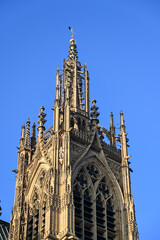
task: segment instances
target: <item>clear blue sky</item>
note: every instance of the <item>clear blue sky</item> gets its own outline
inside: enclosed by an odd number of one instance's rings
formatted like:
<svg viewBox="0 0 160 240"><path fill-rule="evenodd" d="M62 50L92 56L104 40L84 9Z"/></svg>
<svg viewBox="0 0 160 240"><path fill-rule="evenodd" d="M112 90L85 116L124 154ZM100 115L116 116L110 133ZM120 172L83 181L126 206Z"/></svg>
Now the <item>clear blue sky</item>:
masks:
<svg viewBox="0 0 160 240"><path fill-rule="evenodd" d="M90 75L90 93L91 99L96 98L100 113L100 124L108 129L110 111L114 112L116 126L118 127L120 110L123 110L126 123L130 147L129 152L132 156L131 160L133 172L131 177L132 183L132 190L136 207L136 214L139 232L141 240L160 239L160 224L159 220L160 210L160 193L159 189L160 163L159 151L160 123L160 111L159 107L160 101L160 1L152 0L115 0L83 1L69 0L65 1L43 0L0 0L0 73L1 87L0 100L1 104L0 133L1 164L0 179L0 196L3 212L1 219L9 221L11 208L14 203L15 174L11 171L17 167L17 157L16 148L19 144L21 125L30 117L31 123L36 122L39 109L42 104L46 107L47 119L46 127L52 126L53 118L52 108L54 103L56 66L62 67L63 59L67 57L70 35L68 26L73 26L77 43L80 60L82 64L86 61Z"/></svg>

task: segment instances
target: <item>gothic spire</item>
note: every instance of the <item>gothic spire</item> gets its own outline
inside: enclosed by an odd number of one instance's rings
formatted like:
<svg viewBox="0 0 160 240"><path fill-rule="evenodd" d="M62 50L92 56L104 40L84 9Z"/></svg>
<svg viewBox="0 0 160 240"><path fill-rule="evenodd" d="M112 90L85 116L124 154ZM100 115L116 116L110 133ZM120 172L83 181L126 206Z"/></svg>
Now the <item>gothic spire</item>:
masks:
<svg viewBox="0 0 160 240"><path fill-rule="evenodd" d="M85 61L84 68L84 72L85 86L85 109L89 116L89 75L87 69L87 65Z"/></svg>
<svg viewBox="0 0 160 240"><path fill-rule="evenodd" d="M121 109L120 116L120 131L121 141L121 145L122 159L128 159L127 156L127 144L126 137L127 133L125 131L125 127L123 113Z"/></svg>
<svg viewBox="0 0 160 240"><path fill-rule="evenodd" d="M60 88L59 83L59 68L57 65L56 79L56 100L59 100L59 86Z"/></svg>
<svg viewBox="0 0 160 240"><path fill-rule="evenodd" d="M86 63L84 64L84 68L78 60L77 51L76 40L72 37L70 41L69 50L69 54L66 62L64 58L62 72L57 66L56 79L56 95L54 103L54 130L55 132L59 131L59 127L65 128L66 122L68 122L68 127L70 122L69 115L70 113L74 115L75 112L77 119L79 114L85 118L87 117L87 121L89 121L90 108L89 103L89 75L87 69Z"/></svg>
<svg viewBox="0 0 160 240"><path fill-rule="evenodd" d="M121 149L122 165L123 184L124 189L125 189L124 193L126 202L128 205L128 201L127 198L131 192L130 185L129 168L129 166L128 159L132 156L128 155L127 144L127 133L125 131L125 127L123 113L121 110L120 115L120 135Z"/></svg>
<svg viewBox="0 0 160 240"><path fill-rule="evenodd" d="M110 118L110 132L111 136L110 143L111 145L116 147L116 141L115 130L114 121L113 114L111 111Z"/></svg>
<svg viewBox="0 0 160 240"><path fill-rule="evenodd" d="M125 130L125 127L123 113L121 110L120 115L120 138L121 146L122 170L122 177L123 191L125 206L126 210L127 208L128 216L128 224L130 239L133 239L133 227L136 222L133 222L130 218L130 214L132 214L132 217L133 215L135 220L134 204L133 201L133 196L131 192L130 172L131 170L129 167L129 163L128 159L132 156L128 155L127 143L128 139L127 138L127 134Z"/></svg>
<svg viewBox="0 0 160 240"><path fill-rule="evenodd" d="M26 123L26 127L25 140L25 146L29 146L30 140L30 124L29 117Z"/></svg>
<svg viewBox="0 0 160 240"><path fill-rule="evenodd" d="M92 101L93 104L91 108L91 114L90 114L92 118L91 121L91 122L93 125L97 125L99 122L98 117L100 113L96 111L100 108L95 105L96 104L96 100L94 98Z"/></svg>

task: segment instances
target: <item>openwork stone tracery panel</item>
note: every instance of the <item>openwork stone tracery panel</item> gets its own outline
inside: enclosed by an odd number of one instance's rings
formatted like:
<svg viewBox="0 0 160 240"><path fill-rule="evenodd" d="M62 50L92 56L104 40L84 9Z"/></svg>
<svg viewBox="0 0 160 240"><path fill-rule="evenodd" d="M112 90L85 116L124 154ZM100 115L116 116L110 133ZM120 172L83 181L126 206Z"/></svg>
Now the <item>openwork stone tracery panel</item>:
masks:
<svg viewBox="0 0 160 240"><path fill-rule="evenodd" d="M77 175L74 181L74 194L75 216L75 230L76 236L80 239L91 240L95 239L102 240L110 239L111 240L115 239L116 233L114 205L113 202L113 194L109 190L108 184L106 178L98 167L94 164L89 164L81 169Z"/></svg>

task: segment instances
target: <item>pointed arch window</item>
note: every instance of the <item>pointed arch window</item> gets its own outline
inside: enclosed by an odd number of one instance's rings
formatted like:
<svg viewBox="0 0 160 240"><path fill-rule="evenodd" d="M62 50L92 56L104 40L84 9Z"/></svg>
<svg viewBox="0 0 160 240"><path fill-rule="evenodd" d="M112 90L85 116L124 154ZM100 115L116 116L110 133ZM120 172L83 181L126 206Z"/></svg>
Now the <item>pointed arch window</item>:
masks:
<svg viewBox="0 0 160 240"><path fill-rule="evenodd" d="M82 240L94 240L95 238L98 240L114 240L116 236L115 211L114 211L113 198L109 191L106 178L104 177L100 180L101 176L100 172L94 164L87 166L80 170L74 182L74 189L73 193L74 195L75 217L75 233L78 238Z"/></svg>

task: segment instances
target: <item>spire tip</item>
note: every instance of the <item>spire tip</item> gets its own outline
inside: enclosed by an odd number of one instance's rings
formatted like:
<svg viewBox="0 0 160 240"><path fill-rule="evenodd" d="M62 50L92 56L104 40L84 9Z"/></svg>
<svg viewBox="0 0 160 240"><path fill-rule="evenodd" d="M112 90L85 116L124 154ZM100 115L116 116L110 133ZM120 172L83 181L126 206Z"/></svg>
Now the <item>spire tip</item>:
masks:
<svg viewBox="0 0 160 240"><path fill-rule="evenodd" d="M27 125L30 124L30 123L29 116L26 122Z"/></svg>
<svg viewBox="0 0 160 240"><path fill-rule="evenodd" d="M45 109L43 105L42 105L40 109L42 111L46 110Z"/></svg>
<svg viewBox="0 0 160 240"><path fill-rule="evenodd" d="M94 98L92 101L92 102L94 106L96 102L97 102Z"/></svg>

